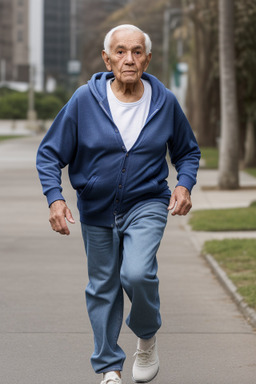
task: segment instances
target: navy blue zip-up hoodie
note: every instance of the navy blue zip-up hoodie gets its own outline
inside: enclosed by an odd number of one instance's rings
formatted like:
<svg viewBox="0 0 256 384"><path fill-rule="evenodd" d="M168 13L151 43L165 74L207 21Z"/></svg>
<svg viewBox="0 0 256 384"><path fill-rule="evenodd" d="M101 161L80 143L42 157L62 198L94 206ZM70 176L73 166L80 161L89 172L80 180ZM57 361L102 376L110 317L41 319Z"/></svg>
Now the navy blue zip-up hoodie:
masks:
<svg viewBox="0 0 256 384"><path fill-rule="evenodd" d="M95 74L87 84L80 87L59 113L40 145L37 156L37 167L40 179L49 205L56 200L63 200L61 184L61 169L69 164L69 175L72 186L77 192L79 213L81 222L91 225L113 227L115 215L127 211L135 204L151 199L162 201L168 204L171 194L167 184L168 168L166 160L166 151L168 147L172 162L175 166L177 171L178 184L187 188L190 192L195 183L200 157L200 151L190 126L175 97L161 82L151 75L144 73L142 77L150 82L152 89L152 98L149 114L145 124L137 140L131 149L127 152L119 131L112 118L107 98L106 87L106 79L113 77L113 73L104 72Z"/></svg>

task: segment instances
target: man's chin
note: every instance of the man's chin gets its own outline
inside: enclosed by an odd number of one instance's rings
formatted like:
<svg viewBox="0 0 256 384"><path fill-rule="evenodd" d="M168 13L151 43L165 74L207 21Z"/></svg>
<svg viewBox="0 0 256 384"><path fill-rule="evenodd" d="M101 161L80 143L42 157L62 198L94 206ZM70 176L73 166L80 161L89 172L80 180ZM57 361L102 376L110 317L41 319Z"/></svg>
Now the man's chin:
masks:
<svg viewBox="0 0 256 384"><path fill-rule="evenodd" d="M133 83L138 81L139 79L137 74L135 73L125 73L124 75L123 73L122 80L123 82L128 83Z"/></svg>

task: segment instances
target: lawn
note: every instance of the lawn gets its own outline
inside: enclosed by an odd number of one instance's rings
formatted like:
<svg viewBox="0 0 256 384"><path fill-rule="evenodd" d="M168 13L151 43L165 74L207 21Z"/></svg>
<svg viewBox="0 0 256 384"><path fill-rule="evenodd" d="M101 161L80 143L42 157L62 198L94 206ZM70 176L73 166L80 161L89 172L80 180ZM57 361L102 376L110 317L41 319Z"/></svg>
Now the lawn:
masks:
<svg viewBox="0 0 256 384"><path fill-rule="evenodd" d="M204 162L202 166L202 168L209 169L218 169L219 153L218 149L214 147L201 147L200 149L201 151L202 159ZM253 176L256 177L256 167L251 167L253 168L246 168L244 171Z"/></svg>
<svg viewBox="0 0 256 384"><path fill-rule="evenodd" d="M237 231L256 230L256 201L249 206L250 207L244 208L221 209L207 210L203 210L193 211L190 216L189 223L192 229L198 231Z"/></svg>
<svg viewBox="0 0 256 384"><path fill-rule="evenodd" d="M256 239L227 239L219 241L220 240L207 241L204 246L203 251L204 254L211 254L215 259L223 270L227 273L227 275L237 288L239 294L243 296L248 305L255 309L256 309Z"/></svg>
<svg viewBox="0 0 256 384"><path fill-rule="evenodd" d="M213 147L202 147L200 148L201 152L201 155L204 162L203 168L210 169L217 169L218 167L218 158L219 156L218 149Z"/></svg>
<svg viewBox="0 0 256 384"><path fill-rule="evenodd" d="M249 174L255 177L256 177L256 168L246 168L245 171Z"/></svg>
<svg viewBox="0 0 256 384"><path fill-rule="evenodd" d="M5 135L1 136L0 134L0 142L3 141L11 139L15 139L24 137L25 136L20 136L16 135L18 136L12 135Z"/></svg>

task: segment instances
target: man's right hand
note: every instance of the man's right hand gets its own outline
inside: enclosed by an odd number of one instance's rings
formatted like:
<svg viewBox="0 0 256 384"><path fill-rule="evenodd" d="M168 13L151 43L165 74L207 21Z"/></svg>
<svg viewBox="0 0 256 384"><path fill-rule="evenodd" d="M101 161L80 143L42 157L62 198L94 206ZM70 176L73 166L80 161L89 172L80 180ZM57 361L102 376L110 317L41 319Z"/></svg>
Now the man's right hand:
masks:
<svg viewBox="0 0 256 384"><path fill-rule="evenodd" d="M67 225L66 220L72 224L76 223L75 222L73 218L72 214L70 210L67 206L64 200L57 200L50 205L50 215L49 219L52 229L57 232L63 235L69 235L70 233L69 229Z"/></svg>

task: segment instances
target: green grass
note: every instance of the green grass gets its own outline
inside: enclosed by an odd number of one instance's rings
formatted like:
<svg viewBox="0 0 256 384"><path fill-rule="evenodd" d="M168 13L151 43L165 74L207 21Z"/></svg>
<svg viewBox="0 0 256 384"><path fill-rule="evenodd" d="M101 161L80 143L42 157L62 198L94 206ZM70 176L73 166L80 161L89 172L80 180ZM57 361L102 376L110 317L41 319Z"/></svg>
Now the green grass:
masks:
<svg viewBox="0 0 256 384"><path fill-rule="evenodd" d="M245 169L245 171L246 172L251 175L255 177L256 177L256 168L249 168Z"/></svg>
<svg viewBox="0 0 256 384"><path fill-rule="evenodd" d="M201 150L202 158L203 159L205 163L203 166L203 168L208 169L217 169L218 167L218 161L219 153L217 148L211 147L201 147L200 150Z"/></svg>
<svg viewBox="0 0 256 384"><path fill-rule="evenodd" d="M248 305L255 309L256 309L256 239L226 239L221 241L215 240L206 242L203 249L203 254L210 254L213 256L220 266L227 274L230 279L236 286L239 294L243 296Z"/></svg>
<svg viewBox="0 0 256 384"><path fill-rule="evenodd" d="M207 169L218 169L219 153L218 149L214 147L200 147L203 162L202 168ZM256 167L250 167L252 168L248 168L244 169L244 171L253 176L256 177Z"/></svg>
<svg viewBox="0 0 256 384"><path fill-rule="evenodd" d="M235 231L256 230L256 203L254 202L250 207L244 208L220 209L213 210L209 210L193 211L190 218L189 223L191 226L192 230L201 231Z"/></svg>
<svg viewBox="0 0 256 384"><path fill-rule="evenodd" d="M18 136L12 135L5 135L1 136L0 134L0 141L3 141L13 139L22 138L25 136L20 136L16 135Z"/></svg>

